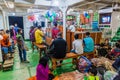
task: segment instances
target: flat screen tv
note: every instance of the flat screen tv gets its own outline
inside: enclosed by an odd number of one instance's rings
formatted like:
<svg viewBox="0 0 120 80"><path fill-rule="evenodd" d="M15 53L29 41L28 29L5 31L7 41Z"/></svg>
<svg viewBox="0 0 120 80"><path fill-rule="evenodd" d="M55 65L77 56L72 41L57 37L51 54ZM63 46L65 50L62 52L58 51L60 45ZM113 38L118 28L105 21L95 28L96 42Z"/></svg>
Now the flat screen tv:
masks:
<svg viewBox="0 0 120 80"><path fill-rule="evenodd" d="M102 19L102 23L110 23L111 18L110 20L110 18L112 17L108 16L103 16Z"/></svg>
<svg viewBox="0 0 120 80"><path fill-rule="evenodd" d="M100 24L110 24L111 22L111 14L109 13L105 13L107 14L100 14L100 22L99 20Z"/></svg>

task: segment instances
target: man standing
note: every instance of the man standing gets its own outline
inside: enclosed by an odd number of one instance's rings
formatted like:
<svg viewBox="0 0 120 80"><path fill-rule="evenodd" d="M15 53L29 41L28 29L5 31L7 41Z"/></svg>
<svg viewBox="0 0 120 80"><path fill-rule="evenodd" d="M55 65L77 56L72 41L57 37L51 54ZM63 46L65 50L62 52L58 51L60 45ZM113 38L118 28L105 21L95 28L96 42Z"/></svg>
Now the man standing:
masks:
<svg viewBox="0 0 120 80"><path fill-rule="evenodd" d="M15 23L14 28L14 29L17 35L18 31L19 27L18 27L17 23Z"/></svg>
<svg viewBox="0 0 120 80"><path fill-rule="evenodd" d="M23 38L21 34L22 34L22 29L18 29L18 33L16 37L17 37L17 41L19 53L20 61L22 62L29 63L29 61L27 61L27 56L25 55L27 55L25 47L25 44Z"/></svg>
<svg viewBox="0 0 120 80"><path fill-rule="evenodd" d="M71 24L68 28L69 31L71 32L75 32L76 30L75 29L74 22L71 22Z"/></svg>
<svg viewBox="0 0 120 80"><path fill-rule="evenodd" d="M92 38L90 37L90 33L88 32L86 32L86 36L83 40L84 48L84 52L93 52L94 50L94 42Z"/></svg>
<svg viewBox="0 0 120 80"><path fill-rule="evenodd" d="M35 32L35 42L38 44L42 44L43 42L44 33L42 32L41 27L40 25L37 30Z"/></svg>
<svg viewBox="0 0 120 80"><path fill-rule="evenodd" d="M56 39L57 38L57 34L61 31L57 28L57 23L54 23L54 27L52 29L52 39Z"/></svg>

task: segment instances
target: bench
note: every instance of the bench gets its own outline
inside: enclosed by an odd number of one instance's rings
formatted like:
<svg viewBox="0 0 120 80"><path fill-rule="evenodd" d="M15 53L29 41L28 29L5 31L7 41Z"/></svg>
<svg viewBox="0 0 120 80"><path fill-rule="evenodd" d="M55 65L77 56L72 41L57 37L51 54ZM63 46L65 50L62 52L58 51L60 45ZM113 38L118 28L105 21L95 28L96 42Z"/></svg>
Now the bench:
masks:
<svg viewBox="0 0 120 80"><path fill-rule="evenodd" d="M46 44L51 45L52 41L52 38L46 36Z"/></svg>
<svg viewBox="0 0 120 80"><path fill-rule="evenodd" d="M34 42L33 43L39 50L39 54L41 59L41 53L42 51L46 52L47 46L43 44L38 44Z"/></svg>
<svg viewBox="0 0 120 80"><path fill-rule="evenodd" d="M61 66L59 65L57 65L56 62L61 60L65 60L71 58L73 58L71 59L75 58L77 61L76 57L77 59L77 54L72 53L68 53L67 52L66 57L60 59L52 58L54 57L51 58L52 62L52 68L53 70L56 69L57 66ZM72 63L73 63L73 61L72 59L72 62L69 62L65 64ZM63 65L62 63L61 65Z"/></svg>
<svg viewBox="0 0 120 80"><path fill-rule="evenodd" d="M60 65L56 64L57 61L64 60L71 58L72 58L72 62L70 62L64 63L66 64L73 63L75 63L77 66L78 58L78 57L82 56L86 56L89 60L90 59L94 57L94 52L90 52L92 53L85 53L81 54L69 53L66 54L66 57L60 59L52 58L54 57L51 58L52 62L52 68L53 70L56 69L57 66L64 65L64 64L59 64Z"/></svg>
<svg viewBox="0 0 120 80"><path fill-rule="evenodd" d="M10 69L13 69L13 62L14 64L13 59L14 58L6 60L5 61L3 65L3 71Z"/></svg>

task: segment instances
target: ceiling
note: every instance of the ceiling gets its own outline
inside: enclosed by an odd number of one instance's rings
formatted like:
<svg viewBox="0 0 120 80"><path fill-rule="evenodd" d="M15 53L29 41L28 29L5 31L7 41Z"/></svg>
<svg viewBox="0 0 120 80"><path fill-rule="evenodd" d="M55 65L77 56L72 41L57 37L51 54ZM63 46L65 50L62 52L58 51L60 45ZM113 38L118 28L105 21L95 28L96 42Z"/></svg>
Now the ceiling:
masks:
<svg viewBox="0 0 120 80"><path fill-rule="evenodd" d="M7 12L18 12L20 13L27 12L28 9L35 9L48 10L52 8L56 9L57 11L58 9L58 7L53 4L55 0L4 0L0 0L0 5L2 9L3 10ZM119 6L120 4L120 0L57 0L60 1L64 1L66 5L67 4L69 7L69 9L73 9L74 11L89 10L97 10L104 9L109 7L113 7L112 6L116 4L114 3L118 3ZM11 9L9 8L5 5L5 1L7 2L10 1L14 3L15 8ZM60 5L62 5L61 3Z"/></svg>
<svg viewBox="0 0 120 80"><path fill-rule="evenodd" d="M116 2L117 3L119 7L120 5L120 0L85 0L83 1L72 5L69 7L74 9L74 11L88 10L99 10L109 8L113 6L115 6Z"/></svg>

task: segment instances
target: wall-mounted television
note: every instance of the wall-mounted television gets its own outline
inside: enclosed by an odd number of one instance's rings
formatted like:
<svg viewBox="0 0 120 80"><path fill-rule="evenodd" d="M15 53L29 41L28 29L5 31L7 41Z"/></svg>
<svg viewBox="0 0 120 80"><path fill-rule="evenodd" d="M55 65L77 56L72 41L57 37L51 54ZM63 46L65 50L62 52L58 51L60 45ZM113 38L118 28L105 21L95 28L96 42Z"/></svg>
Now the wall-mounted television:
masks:
<svg viewBox="0 0 120 80"><path fill-rule="evenodd" d="M103 13L105 14L100 14L99 20L99 24L110 24L111 22L111 13Z"/></svg>

